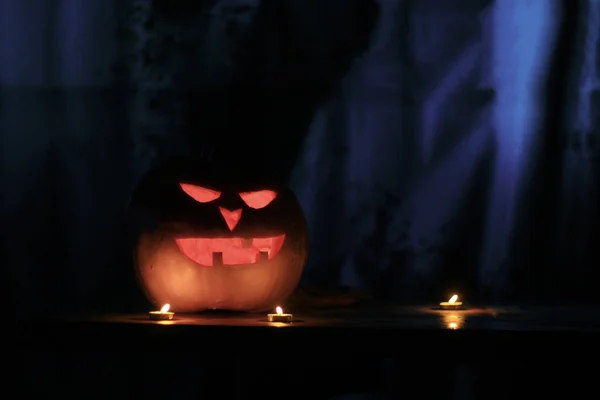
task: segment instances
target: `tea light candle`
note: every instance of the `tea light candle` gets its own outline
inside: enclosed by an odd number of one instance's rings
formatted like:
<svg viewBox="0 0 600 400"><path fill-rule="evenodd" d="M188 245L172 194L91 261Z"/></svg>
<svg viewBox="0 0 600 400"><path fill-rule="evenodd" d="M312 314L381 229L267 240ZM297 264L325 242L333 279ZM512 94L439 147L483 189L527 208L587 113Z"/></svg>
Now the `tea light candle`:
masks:
<svg viewBox="0 0 600 400"><path fill-rule="evenodd" d="M282 308L278 306L277 308L276 306L276 314L268 314L268 321L271 322L278 322L291 323L293 320L293 314L284 314Z"/></svg>
<svg viewBox="0 0 600 400"><path fill-rule="evenodd" d="M170 306L169 304L164 304L160 311L153 311L149 312L149 319L154 320L172 320L175 313L173 312L169 312Z"/></svg>
<svg viewBox="0 0 600 400"><path fill-rule="evenodd" d="M462 302L458 301L458 295L454 294L447 302L442 302L439 304L441 309L448 310L454 310L462 308Z"/></svg>

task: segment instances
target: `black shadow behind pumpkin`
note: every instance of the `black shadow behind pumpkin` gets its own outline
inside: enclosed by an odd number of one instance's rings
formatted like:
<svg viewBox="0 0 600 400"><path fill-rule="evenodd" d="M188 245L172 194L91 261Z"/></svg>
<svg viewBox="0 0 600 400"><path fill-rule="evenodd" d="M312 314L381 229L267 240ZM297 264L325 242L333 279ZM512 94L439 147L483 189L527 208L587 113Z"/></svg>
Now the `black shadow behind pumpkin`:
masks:
<svg viewBox="0 0 600 400"><path fill-rule="evenodd" d="M256 177L246 177L241 170L237 175L231 168L193 161L185 157L169 160L146 175L134 190L130 205L130 223L134 249L135 266L139 282L149 300L158 307L168 303L175 312L195 312L211 309L242 311L265 311L281 303L296 289L307 257L307 228L302 210L294 194L283 185Z"/></svg>

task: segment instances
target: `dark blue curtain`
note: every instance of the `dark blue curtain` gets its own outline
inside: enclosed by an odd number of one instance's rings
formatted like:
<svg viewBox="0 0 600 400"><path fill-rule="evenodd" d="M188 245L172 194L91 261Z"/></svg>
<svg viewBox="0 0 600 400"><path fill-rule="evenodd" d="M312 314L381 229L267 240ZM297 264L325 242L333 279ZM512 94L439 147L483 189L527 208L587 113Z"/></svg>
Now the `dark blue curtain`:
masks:
<svg viewBox="0 0 600 400"><path fill-rule="evenodd" d="M385 299L412 301L435 299L457 289L474 299L550 301L591 300L598 276L598 181L597 78L598 6L595 1L445 0L347 0L209 1L205 2L62 0L32 2L5 0L0 3L0 122L2 161L2 265L6 272L3 284L21 312L128 302L135 289L123 224L129 192L146 170L170 155L188 153L229 160L231 167L257 166L287 178L305 209L310 228L311 251L304 278L305 283L359 287Z"/></svg>

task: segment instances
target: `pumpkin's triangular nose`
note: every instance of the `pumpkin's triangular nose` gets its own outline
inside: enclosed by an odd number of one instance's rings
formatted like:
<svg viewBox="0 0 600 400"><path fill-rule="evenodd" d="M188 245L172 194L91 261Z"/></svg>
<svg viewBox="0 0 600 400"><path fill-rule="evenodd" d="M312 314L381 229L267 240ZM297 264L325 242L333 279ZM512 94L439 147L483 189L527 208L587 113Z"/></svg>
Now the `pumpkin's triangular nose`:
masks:
<svg viewBox="0 0 600 400"><path fill-rule="evenodd" d="M218 207L227 225L232 232L234 228L235 228L241 218L242 210L241 208L236 210L231 211L226 209L222 207Z"/></svg>

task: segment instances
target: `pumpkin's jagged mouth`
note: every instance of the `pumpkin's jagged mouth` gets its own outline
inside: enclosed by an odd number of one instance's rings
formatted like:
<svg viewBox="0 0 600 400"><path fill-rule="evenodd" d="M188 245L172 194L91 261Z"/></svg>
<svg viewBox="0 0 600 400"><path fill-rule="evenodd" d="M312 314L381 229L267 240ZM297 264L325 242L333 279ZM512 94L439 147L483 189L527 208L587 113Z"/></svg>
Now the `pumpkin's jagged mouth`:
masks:
<svg viewBox="0 0 600 400"><path fill-rule="evenodd" d="M230 238L177 238L176 242L181 252L187 257L196 263L202 266L209 267L223 265L240 265L255 264L263 260L271 260L278 254L282 247L285 239L285 233L279 236L248 239L236 237Z"/></svg>

